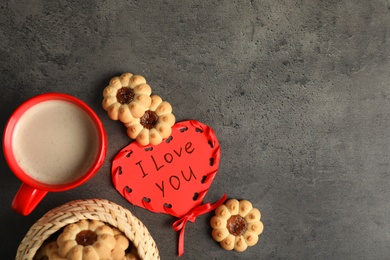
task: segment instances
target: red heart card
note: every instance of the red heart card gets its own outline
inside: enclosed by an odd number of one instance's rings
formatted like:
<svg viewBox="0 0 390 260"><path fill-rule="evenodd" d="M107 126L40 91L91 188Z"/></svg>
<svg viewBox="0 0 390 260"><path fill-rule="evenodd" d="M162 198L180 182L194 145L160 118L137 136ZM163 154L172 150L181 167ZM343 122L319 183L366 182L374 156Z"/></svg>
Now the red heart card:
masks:
<svg viewBox="0 0 390 260"><path fill-rule="evenodd" d="M133 142L121 150L113 160L112 169L112 177L114 185L119 192L131 203L154 212L169 214L180 218L201 204L218 170L220 159L220 146L214 131L206 125L194 120L190 120L177 123L173 126L171 136L156 146L141 146L137 143Z"/></svg>

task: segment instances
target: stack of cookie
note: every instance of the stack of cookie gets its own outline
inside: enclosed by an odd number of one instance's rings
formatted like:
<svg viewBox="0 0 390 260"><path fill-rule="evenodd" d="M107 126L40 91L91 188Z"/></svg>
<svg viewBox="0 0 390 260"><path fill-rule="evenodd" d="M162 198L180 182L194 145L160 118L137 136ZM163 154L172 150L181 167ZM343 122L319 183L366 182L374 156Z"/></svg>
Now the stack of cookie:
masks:
<svg viewBox="0 0 390 260"><path fill-rule="evenodd" d="M111 79L108 86L104 89L102 106L107 112L109 117L113 120L118 120L124 123L127 130L127 135L132 139L142 146L153 145L157 145L161 143L163 139L169 137L172 131L172 127L175 123L175 117L172 113L172 106L167 101L163 101L158 95L152 95L152 88L146 83L146 79L142 76L129 73L125 73Z"/></svg>
<svg viewBox="0 0 390 260"><path fill-rule="evenodd" d="M33 260L46 260L77 259L107 259L130 260L140 260L136 249L125 235L120 230L100 221L94 220L82 220L65 226L58 236L56 236L51 240L45 241L38 251Z"/></svg>

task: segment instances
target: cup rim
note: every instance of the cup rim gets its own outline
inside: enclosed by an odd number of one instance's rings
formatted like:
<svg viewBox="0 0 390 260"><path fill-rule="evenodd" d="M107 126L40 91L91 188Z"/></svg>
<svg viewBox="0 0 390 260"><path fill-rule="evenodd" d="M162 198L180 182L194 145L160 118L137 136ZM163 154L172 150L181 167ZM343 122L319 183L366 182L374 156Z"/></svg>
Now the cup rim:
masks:
<svg viewBox="0 0 390 260"><path fill-rule="evenodd" d="M3 134L3 152L7 163L12 172L24 183L34 188L47 191L55 192L68 190L76 187L84 183L93 177L99 170L105 160L107 148L107 141L106 132L101 121L95 112L83 101L71 95L55 92L50 92L48 93L40 94L28 99L21 104L16 109L11 115L6 124ZM27 175L17 162L14 156L12 148L12 139L15 127L21 117L27 110L36 105L45 101L49 101L52 100L57 100L66 101L76 105L84 111L91 119L96 127L99 139L97 156L91 166L86 173L79 178L70 182L62 184L47 184L36 180Z"/></svg>

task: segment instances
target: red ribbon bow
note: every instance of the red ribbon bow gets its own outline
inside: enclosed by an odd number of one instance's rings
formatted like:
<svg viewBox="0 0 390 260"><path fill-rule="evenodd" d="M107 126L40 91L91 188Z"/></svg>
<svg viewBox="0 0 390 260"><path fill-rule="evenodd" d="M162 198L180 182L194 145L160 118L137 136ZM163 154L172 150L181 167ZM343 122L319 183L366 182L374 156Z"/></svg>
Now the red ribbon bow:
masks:
<svg viewBox="0 0 390 260"><path fill-rule="evenodd" d="M223 203L226 199L226 194L224 194L216 203L212 204L209 203L200 205L194 208L188 213L184 216L178 220L174 222L172 226L175 231L180 231L179 237L178 248L178 254L179 256L183 255L184 251L184 236L186 223L189 221L193 223L194 223L197 217L204 214L209 212L215 209Z"/></svg>

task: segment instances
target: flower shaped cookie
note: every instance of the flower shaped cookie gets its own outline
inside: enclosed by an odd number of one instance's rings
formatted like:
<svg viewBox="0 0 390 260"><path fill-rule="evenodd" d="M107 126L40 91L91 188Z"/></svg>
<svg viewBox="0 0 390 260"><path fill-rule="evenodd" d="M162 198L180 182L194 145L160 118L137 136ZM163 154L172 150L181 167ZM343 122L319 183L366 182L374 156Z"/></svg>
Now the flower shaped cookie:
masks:
<svg viewBox="0 0 390 260"><path fill-rule="evenodd" d="M58 251L58 246L55 240L50 242L45 242L40 248L37 252L34 257L34 260L51 259L66 259L59 256Z"/></svg>
<svg viewBox="0 0 390 260"><path fill-rule="evenodd" d="M210 221L210 224L213 229L212 236L215 241L220 242L221 247L227 250L233 250L240 252L246 250L248 246L254 246L258 241L258 237L262 232L264 227L262 222L260 221L261 215L260 211L256 208L254 208L250 202L246 200L239 201L235 199L230 199L224 204L220 206L215 210L215 214Z"/></svg>
<svg viewBox="0 0 390 260"><path fill-rule="evenodd" d="M129 137L136 140L140 145L145 146L149 144L156 145L162 142L163 139L169 137L172 131L172 127L175 122L175 118L172 112L172 106L168 102L164 101L160 97L156 95L151 95L151 103L149 107L140 118L135 118L129 122L124 124L127 128L127 133Z"/></svg>
<svg viewBox="0 0 390 260"><path fill-rule="evenodd" d="M114 236L114 232L112 228L99 221L92 221L82 220L76 223L67 225L57 239L58 249L59 256L69 259L110 259L112 258L111 254L116 245L116 240Z"/></svg>
<svg viewBox="0 0 390 260"><path fill-rule="evenodd" d="M103 94L104 98L102 104L103 108L107 111L109 117L114 120L119 120L124 123L130 122L134 118L138 118L143 115L151 103L151 87L146 82L145 77L138 75L134 75L130 73L125 73L120 76L114 77L110 80L109 85L104 89Z"/></svg>
<svg viewBox="0 0 390 260"><path fill-rule="evenodd" d="M116 240L116 245L112 252L111 256L113 260L117 259L122 260L141 260L138 255L137 249L124 235L121 231L116 228L113 228L114 236Z"/></svg>
<svg viewBox="0 0 390 260"><path fill-rule="evenodd" d="M113 228L114 235L115 241L116 239L116 244L112 251L111 255L113 259L125 259L125 252L128 248L130 244L129 240L125 237L123 233L116 228Z"/></svg>

